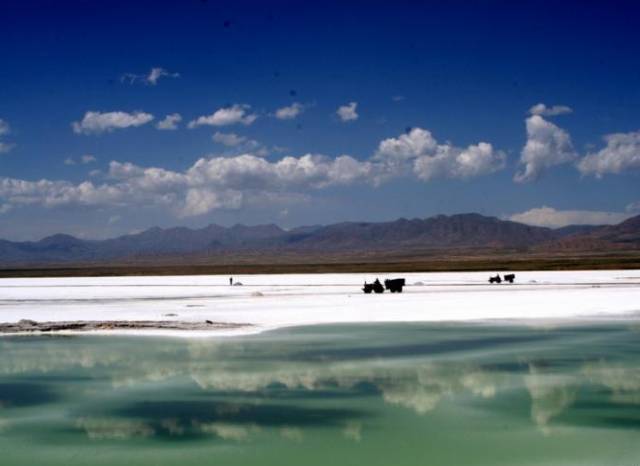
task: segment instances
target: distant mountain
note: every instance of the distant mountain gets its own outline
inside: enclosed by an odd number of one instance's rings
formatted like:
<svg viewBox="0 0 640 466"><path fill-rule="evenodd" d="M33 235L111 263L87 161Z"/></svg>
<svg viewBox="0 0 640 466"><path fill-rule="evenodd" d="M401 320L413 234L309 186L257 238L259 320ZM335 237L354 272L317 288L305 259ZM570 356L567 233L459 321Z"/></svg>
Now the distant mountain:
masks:
<svg viewBox="0 0 640 466"><path fill-rule="evenodd" d="M284 238L286 246L291 249L312 250L328 250L332 251L370 249L441 249L479 247L486 248L521 248L557 238L551 229L528 226L523 224L475 214L462 214L450 216L441 215L425 219L401 219L391 222L374 223L352 222L341 223L318 228L308 232L298 233L292 232Z"/></svg>
<svg viewBox="0 0 640 466"><path fill-rule="evenodd" d="M640 215L615 226L571 226L553 230L471 213L448 216L441 215L425 219L400 219L390 222L347 222L324 226L318 225L301 227L286 231L274 224L253 226L237 225L226 227L213 224L201 229L193 229L182 227L163 229L155 227L139 233L105 240L83 240L67 235L53 235L39 241L19 242L0 240L0 265L7 266L22 264L49 264L149 260L177 257L187 260L200 257L290 254L316 256L324 254L357 254L389 252L403 254L432 251L465 250L541 251L631 249L640 249Z"/></svg>
<svg viewBox="0 0 640 466"><path fill-rule="evenodd" d="M640 249L640 215L626 220L617 225L594 227L573 234L565 235L554 241L540 245L539 249L550 251L596 251Z"/></svg>
<svg viewBox="0 0 640 466"><path fill-rule="evenodd" d="M606 227L602 225L568 225L570 226L561 227L554 230L556 234L562 237L570 236L575 235L580 235L589 234Z"/></svg>

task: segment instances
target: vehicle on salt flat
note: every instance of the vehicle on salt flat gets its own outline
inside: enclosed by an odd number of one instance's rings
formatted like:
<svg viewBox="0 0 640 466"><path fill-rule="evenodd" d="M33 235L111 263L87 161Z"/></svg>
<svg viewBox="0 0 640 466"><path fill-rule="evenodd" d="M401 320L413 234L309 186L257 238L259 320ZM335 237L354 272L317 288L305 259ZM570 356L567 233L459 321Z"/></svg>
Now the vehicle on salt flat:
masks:
<svg viewBox="0 0 640 466"><path fill-rule="evenodd" d="M497 275L489 278L489 283L496 283L500 284L503 280L498 273ZM513 283L515 279L515 274L505 274L504 277L504 281L506 282Z"/></svg>
<svg viewBox="0 0 640 466"><path fill-rule="evenodd" d="M373 292L379 294L384 292L385 288L392 293L401 293L405 284L405 278L399 278L397 279L386 279L384 283L384 288L378 278L371 284L365 282L363 289L365 294L370 294Z"/></svg>

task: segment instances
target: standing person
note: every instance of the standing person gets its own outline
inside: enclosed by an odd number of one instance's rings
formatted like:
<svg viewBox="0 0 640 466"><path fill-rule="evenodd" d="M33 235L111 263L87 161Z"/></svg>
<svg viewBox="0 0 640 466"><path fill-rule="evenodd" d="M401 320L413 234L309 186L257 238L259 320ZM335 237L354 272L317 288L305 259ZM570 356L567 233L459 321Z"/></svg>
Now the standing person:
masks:
<svg viewBox="0 0 640 466"><path fill-rule="evenodd" d="M233 277L230 277L229 280L230 287L231 286L233 285Z"/></svg>

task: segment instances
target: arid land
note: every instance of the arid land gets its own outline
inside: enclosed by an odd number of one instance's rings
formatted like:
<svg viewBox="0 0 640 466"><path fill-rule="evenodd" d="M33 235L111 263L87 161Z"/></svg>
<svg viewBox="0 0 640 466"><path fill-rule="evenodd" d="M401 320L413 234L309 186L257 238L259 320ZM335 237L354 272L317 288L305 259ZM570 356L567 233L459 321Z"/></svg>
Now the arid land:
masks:
<svg viewBox="0 0 640 466"><path fill-rule="evenodd" d="M96 263L88 262L59 265L34 265L0 268L0 278L25 277L112 276L168 275L209 275L311 273L405 272L480 271L494 272L530 270L581 270L640 269L640 251L623 251L591 253L550 253L539 254L515 251L508 252L498 251L475 252L458 250L444 253L442 251L406 254L343 254L304 256L283 254L279 255L223 255L219 257L145 258L107 263Z"/></svg>

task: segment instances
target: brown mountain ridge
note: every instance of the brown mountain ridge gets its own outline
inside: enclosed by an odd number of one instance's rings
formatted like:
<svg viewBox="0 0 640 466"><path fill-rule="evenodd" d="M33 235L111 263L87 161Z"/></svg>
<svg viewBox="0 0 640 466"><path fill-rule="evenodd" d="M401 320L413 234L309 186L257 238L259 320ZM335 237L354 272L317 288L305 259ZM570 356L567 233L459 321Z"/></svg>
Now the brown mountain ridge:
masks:
<svg viewBox="0 0 640 466"><path fill-rule="evenodd" d="M334 256L384 254L407 255L427 252L443 255L446 251L540 253L554 253L566 251L600 252L630 250L640 250L640 215L613 226L572 226L556 229L532 226L473 213L446 216L440 215L424 219L400 219L388 222L346 222L323 226L309 226L285 230L274 224L251 226L239 225L225 227L213 224L200 229L181 227L164 229L155 227L139 233L103 240L85 240L62 234L50 236L39 241L19 242L0 240L0 266L63 264L67 263L100 263L148 261L180 257L184 260L195 258L270 256L286 255L300 257L318 257L326 254Z"/></svg>

